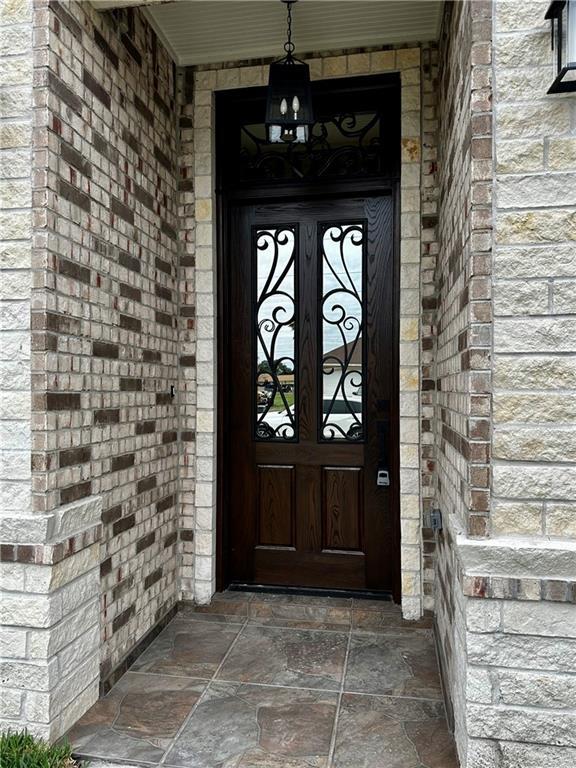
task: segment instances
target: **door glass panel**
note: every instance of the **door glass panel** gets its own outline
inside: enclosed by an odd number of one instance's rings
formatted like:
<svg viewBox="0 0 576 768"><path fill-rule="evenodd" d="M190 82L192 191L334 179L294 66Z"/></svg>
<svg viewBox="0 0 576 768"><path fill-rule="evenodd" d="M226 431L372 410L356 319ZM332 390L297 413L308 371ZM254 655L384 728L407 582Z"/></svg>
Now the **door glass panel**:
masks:
<svg viewBox="0 0 576 768"><path fill-rule="evenodd" d="M272 229L254 229L254 248L256 285L255 336L256 363L255 392L256 417L255 422L255 439L264 441L275 440L297 440L296 362L296 259L297 228L293 226L283 226Z"/></svg>
<svg viewBox="0 0 576 768"><path fill-rule="evenodd" d="M362 337L364 326L363 288L365 225L361 223L323 225L320 230L321 268L320 300L321 318L321 383L319 436L322 441L333 440L363 441L364 392L365 372Z"/></svg>

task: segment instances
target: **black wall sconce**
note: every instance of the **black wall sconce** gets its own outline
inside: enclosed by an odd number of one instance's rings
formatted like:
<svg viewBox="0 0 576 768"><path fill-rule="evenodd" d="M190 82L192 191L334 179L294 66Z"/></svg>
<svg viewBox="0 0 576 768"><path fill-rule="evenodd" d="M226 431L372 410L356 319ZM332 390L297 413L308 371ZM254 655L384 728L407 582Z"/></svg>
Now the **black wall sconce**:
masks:
<svg viewBox="0 0 576 768"><path fill-rule="evenodd" d="M556 78L548 90L549 94L576 92L576 0L552 0L545 17L551 21L552 48L555 52L557 60L556 69Z"/></svg>
<svg viewBox="0 0 576 768"><path fill-rule="evenodd" d="M287 6L287 40L284 46L286 56L270 65L266 109L266 124L268 141L272 143L303 143L308 140L310 127L314 124L309 69L308 65L293 56L295 46L291 39L292 5L297 0L282 0Z"/></svg>

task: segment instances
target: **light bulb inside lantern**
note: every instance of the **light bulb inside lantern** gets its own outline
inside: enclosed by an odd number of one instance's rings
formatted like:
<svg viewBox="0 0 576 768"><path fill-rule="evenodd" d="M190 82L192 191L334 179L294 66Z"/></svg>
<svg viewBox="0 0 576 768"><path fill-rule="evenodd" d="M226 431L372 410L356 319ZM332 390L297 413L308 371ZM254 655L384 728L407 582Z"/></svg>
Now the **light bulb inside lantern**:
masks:
<svg viewBox="0 0 576 768"><path fill-rule="evenodd" d="M284 97L281 101L280 107L280 111L282 115L286 115L288 108L287 101Z"/></svg>
<svg viewBox="0 0 576 768"><path fill-rule="evenodd" d="M294 118L296 119L300 108L300 104L299 100L297 96L294 96L292 102L292 109L294 113Z"/></svg>

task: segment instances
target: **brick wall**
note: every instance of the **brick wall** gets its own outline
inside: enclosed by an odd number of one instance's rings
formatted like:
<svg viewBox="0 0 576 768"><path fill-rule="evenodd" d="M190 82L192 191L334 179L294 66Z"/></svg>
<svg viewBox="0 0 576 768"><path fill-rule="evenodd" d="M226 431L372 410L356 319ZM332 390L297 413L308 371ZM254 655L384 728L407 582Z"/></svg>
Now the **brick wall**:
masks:
<svg viewBox="0 0 576 768"><path fill-rule="evenodd" d="M443 510L454 516L456 523L472 535L484 536L488 531L489 487L489 454L491 307L490 299L491 197L492 164L490 66L491 2L449 4L445 21L440 80L440 131L439 142L440 214L438 233L440 252L436 276L439 295L436 322L437 339L435 353L437 397L436 420L436 441L438 448L438 491Z"/></svg>
<svg viewBox="0 0 576 768"><path fill-rule="evenodd" d="M58 738L91 704L98 695L99 659L99 548L101 505L99 499L86 499L78 503L66 504L48 514L34 509L31 448L38 415L32 412L31 381L37 376L38 352L35 346L33 316L37 286L44 284L46 234L42 227L37 190L43 177L34 172L37 134L35 128L44 118L33 88L38 70L45 60L46 13L41 4L34 9L31 2L16 0L3 5L0 17L3 79L0 94L1 237L0 258L2 299L0 341L1 400L0 423L1 460L0 465L1 540L0 557L2 643L0 647L0 675L2 682L1 729L25 724L29 730L47 738Z"/></svg>
<svg viewBox="0 0 576 768"><path fill-rule="evenodd" d="M466 754L467 732L465 699L466 671L465 604L461 589L457 539L459 533L484 538L489 532L490 487L491 345L491 198L492 194L491 83L491 2L484 2L447 3L440 42L438 168L440 194L437 232L438 250L436 269L436 312L434 317L431 358L435 375L434 443L436 476L433 499L443 513L444 531L437 539L435 597L439 650L461 758Z"/></svg>
<svg viewBox="0 0 576 768"><path fill-rule="evenodd" d="M34 508L51 509L92 494L102 499L101 592L102 672L104 678L176 601L178 430L177 404L169 387L177 385L177 116L175 70L171 60L140 12L97 13L89 3L53 3L49 5L45 65L38 70L37 99L42 99L44 123L36 132L37 167L44 165L37 194L39 205L46 205L41 224L46 233L45 273L35 291L33 319L36 376L33 381L34 435Z"/></svg>
<svg viewBox="0 0 576 768"><path fill-rule="evenodd" d="M460 616L458 588L455 580L456 560L447 520L453 519L456 527L466 527L468 511L463 490L467 484L467 461L462 452L468 412L467 374L462 372L461 356L466 344L468 322L467 305L461 298L465 295L467 276L465 269L468 259L470 237L468 211L470 199L471 163L469 148L469 128L471 101L470 63L471 49L471 12L468 4L458 3L446 7L440 44L438 173L440 190L438 231L439 249L436 268L436 281L438 294L435 321L435 337L432 341L436 391L434 420L436 472L436 500L445 519L446 532L439 537L436 562L435 601L439 649L451 715L460 719L455 724L456 735L466 733L461 704L463 699L461 655L458 650Z"/></svg>

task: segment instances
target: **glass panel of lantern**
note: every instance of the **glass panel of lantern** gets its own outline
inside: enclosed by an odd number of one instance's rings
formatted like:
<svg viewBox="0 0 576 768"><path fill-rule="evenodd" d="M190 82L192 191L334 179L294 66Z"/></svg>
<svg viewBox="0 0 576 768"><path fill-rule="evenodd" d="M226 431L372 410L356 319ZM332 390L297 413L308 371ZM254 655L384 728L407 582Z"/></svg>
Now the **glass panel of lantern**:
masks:
<svg viewBox="0 0 576 768"><path fill-rule="evenodd" d="M289 55L285 59L272 63L269 68L269 80L266 110L266 121L268 140L273 143L303 143L308 140L310 129L314 122L309 70L308 65Z"/></svg>

